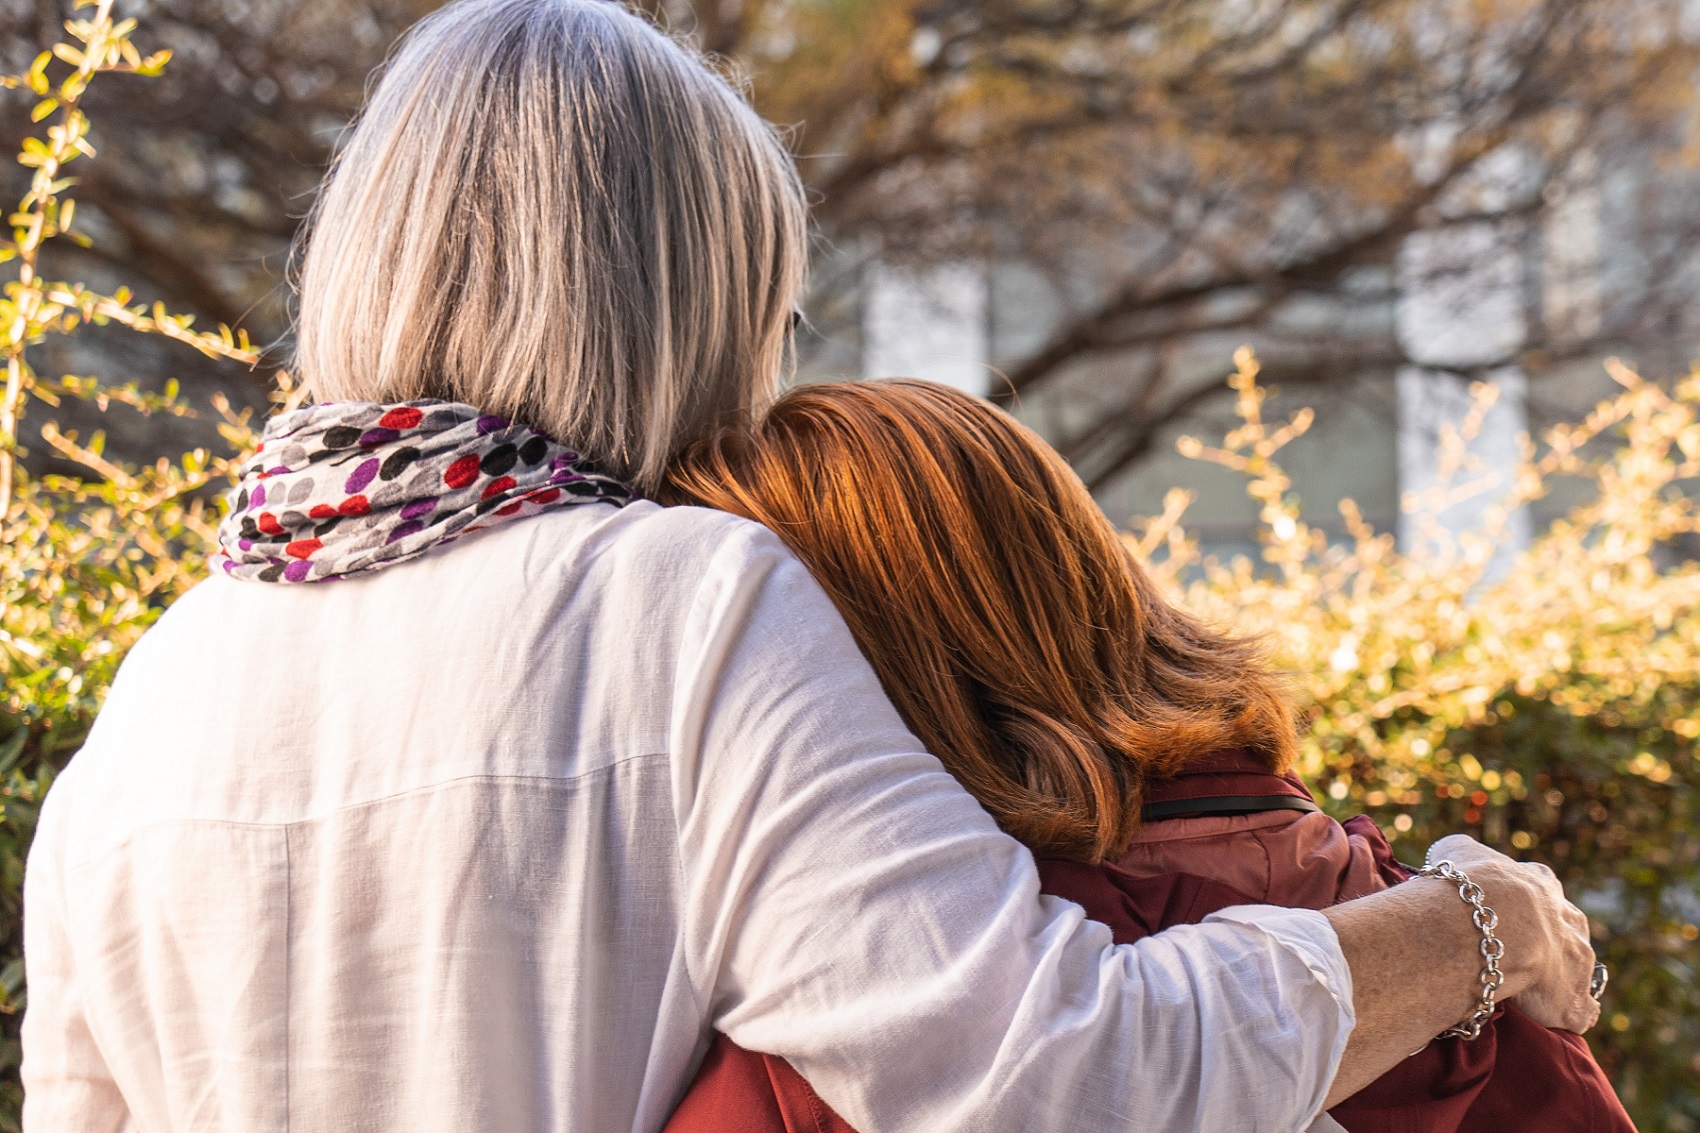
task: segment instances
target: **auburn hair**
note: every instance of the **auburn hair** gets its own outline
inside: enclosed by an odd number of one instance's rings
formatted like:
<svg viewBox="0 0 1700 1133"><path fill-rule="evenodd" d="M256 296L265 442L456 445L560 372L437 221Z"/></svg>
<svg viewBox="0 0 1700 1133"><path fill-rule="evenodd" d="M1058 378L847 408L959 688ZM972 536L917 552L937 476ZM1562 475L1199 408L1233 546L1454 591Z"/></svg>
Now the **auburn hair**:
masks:
<svg viewBox="0 0 1700 1133"><path fill-rule="evenodd" d="M1008 832L1041 856L1095 862L1121 855L1137 826L1144 781L1171 774L1192 759L1238 746L1283 772L1295 757L1291 702L1254 642L1224 636L1166 602L1073 471L1040 437L985 401L928 382L893 380L805 385L782 396L755 428L726 430L686 451L670 473L668 500L722 509L764 524L791 548L831 596L906 724Z"/></svg>

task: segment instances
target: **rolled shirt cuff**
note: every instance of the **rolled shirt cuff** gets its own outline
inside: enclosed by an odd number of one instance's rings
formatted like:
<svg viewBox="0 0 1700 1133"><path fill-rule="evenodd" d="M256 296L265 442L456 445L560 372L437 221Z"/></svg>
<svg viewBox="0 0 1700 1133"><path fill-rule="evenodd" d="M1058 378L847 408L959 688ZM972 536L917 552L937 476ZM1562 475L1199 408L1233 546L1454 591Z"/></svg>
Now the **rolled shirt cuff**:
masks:
<svg viewBox="0 0 1700 1133"><path fill-rule="evenodd" d="M1351 972L1331 922L1318 911L1262 905L1234 906L1206 917L1204 923L1221 922L1246 926L1262 934L1278 954L1287 958L1285 966L1305 972L1325 992L1337 1011L1335 1020L1316 1020L1335 1024L1318 1030L1319 1035L1327 1034L1330 1049L1321 1064L1327 1070L1315 1087L1305 1120L1297 1127L1305 1133L1335 1133L1341 1127L1323 1112L1323 1104L1336 1076L1345 1046L1356 1024Z"/></svg>

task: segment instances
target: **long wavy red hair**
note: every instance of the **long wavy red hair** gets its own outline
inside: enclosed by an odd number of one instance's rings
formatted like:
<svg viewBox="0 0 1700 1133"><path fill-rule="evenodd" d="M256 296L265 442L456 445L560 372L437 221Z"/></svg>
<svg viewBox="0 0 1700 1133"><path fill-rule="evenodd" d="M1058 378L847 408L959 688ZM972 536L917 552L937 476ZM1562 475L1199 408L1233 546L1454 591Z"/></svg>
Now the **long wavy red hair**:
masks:
<svg viewBox="0 0 1700 1133"><path fill-rule="evenodd" d="M1242 746L1279 772L1294 758L1294 723L1289 699L1254 643L1218 634L1165 601L1068 465L1034 433L982 400L931 383L900 380L802 386L781 397L755 429L728 430L684 453L670 476L668 501L716 507L763 523L798 555L830 595L907 724L1008 832L1042 856L1094 862L1120 855L1137 827L1143 781L1172 773L1194 757Z"/></svg>

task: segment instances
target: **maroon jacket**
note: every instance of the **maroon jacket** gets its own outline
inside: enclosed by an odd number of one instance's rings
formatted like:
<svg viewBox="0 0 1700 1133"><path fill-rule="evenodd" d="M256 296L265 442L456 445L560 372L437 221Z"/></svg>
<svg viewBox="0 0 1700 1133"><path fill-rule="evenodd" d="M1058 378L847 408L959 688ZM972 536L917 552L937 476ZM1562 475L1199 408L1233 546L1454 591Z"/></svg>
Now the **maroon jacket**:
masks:
<svg viewBox="0 0 1700 1133"><path fill-rule="evenodd" d="M1192 923L1233 904L1266 904L1319 909L1395 885L1409 876L1374 823L1363 815L1340 824L1322 814L1296 776L1274 776L1238 751L1192 763L1179 776L1148 788L1144 824L1121 860L1097 866L1051 861L1039 862L1042 891L1079 903L1090 917L1107 925L1118 943L1132 942L1176 924ZM1581 1036L1541 1028L1511 1005L1503 1005L1476 1042L1435 1041L1329 1112L1350 1133L1634 1133L1633 1126ZM782 1058L744 1050L717 1035L694 1082L663 1133L855 1133Z"/></svg>

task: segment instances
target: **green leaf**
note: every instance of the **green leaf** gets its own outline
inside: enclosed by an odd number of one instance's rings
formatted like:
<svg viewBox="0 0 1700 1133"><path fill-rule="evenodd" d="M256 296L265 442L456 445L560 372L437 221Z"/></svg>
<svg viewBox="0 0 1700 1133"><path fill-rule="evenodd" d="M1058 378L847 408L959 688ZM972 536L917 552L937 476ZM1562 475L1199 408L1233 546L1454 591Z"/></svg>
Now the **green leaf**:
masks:
<svg viewBox="0 0 1700 1133"><path fill-rule="evenodd" d="M21 996L25 989L25 981L26 975L24 958L20 956L15 958L0 969L0 990L4 993L6 1010L15 1012L23 1006Z"/></svg>
<svg viewBox="0 0 1700 1133"><path fill-rule="evenodd" d="M30 733L26 724L18 723L12 736L0 745L0 774L10 771L21 758Z"/></svg>

